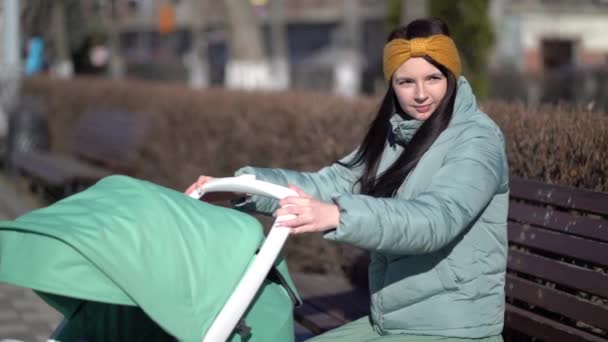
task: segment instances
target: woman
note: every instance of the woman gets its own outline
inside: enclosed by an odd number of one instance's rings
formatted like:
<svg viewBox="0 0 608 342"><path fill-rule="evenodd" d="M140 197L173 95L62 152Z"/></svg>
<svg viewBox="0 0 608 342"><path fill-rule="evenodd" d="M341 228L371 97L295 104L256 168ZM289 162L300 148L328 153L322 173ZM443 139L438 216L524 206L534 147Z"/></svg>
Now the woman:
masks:
<svg viewBox="0 0 608 342"><path fill-rule="evenodd" d="M359 148L346 158L314 173L247 167L240 169L236 174L255 174L258 179L284 185L294 185L300 196L285 198L278 203L270 199L254 196L239 204L240 208L279 215L294 214L296 218L283 223L296 233L322 231L327 239L348 243L369 250L371 255L370 271L371 315L317 337L312 340L374 341L378 340L412 341L461 340L501 341L504 310L504 288L507 250L506 221L508 206L508 170L502 133L493 121L478 109L468 81L462 76L459 55L445 23L436 19L420 19L392 32L384 49L384 74L389 87L378 112ZM187 192L211 179L203 175Z"/></svg>

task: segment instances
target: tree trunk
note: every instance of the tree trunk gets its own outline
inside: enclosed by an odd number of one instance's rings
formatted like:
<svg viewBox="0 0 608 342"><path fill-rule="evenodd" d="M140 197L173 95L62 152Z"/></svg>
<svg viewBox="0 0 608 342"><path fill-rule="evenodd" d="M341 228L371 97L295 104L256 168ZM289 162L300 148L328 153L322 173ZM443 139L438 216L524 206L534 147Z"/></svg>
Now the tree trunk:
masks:
<svg viewBox="0 0 608 342"><path fill-rule="evenodd" d="M9 114L17 103L21 86L21 70L19 54L20 50L20 15L19 0L2 0L0 3L0 159L5 161L7 152L7 141L9 126Z"/></svg>
<svg viewBox="0 0 608 342"><path fill-rule="evenodd" d="M334 67L334 92L340 95L351 97L356 96L359 92L361 88L362 69L361 42L361 20L359 4L359 0L344 0L344 6L343 28L345 43L340 49L340 55Z"/></svg>
<svg viewBox="0 0 608 342"><path fill-rule="evenodd" d="M112 0L110 4L109 23L109 53L110 51L109 69L110 77L114 79L122 79L125 75L125 65L121 47L120 34L120 29L118 25L118 19L117 0Z"/></svg>
<svg viewBox="0 0 608 342"><path fill-rule="evenodd" d="M410 22L416 19L428 17L430 12L429 0L401 0L401 24L406 25Z"/></svg>
<svg viewBox="0 0 608 342"><path fill-rule="evenodd" d="M0 139L6 135L8 128L8 115L17 101L21 83L21 66L19 54L20 47L19 0L3 0L0 4Z"/></svg>
<svg viewBox="0 0 608 342"><path fill-rule="evenodd" d="M55 0L52 9L52 20L53 24L52 26L53 38L54 54L53 73L60 78L70 78L73 74L73 64L70 57L70 51L68 43L67 30L65 16L65 0Z"/></svg>
<svg viewBox="0 0 608 342"><path fill-rule="evenodd" d="M284 8L285 0L270 0L270 7L271 13L270 17L271 41L272 46L271 49L272 55L271 60L273 75L278 89L284 89L289 88L290 82L288 55L287 49L286 30Z"/></svg>
<svg viewBox="0 0 608 342"><path fill-rule="evenodd" d="M270 63L265 57L263 46L262 35L257 18L249 1L239 0L225 0L224 2L227 14L227 22L230 33L229 49L230 47L230 57L226 67L225 78L225 84L227 88L248 89L270 89L274 87L271 76Z"/></svg>
<svg viewBox="0 0 608 342"><path fill-rule="evenodd" d="M189 74L189 83L192 88L199 89L208 87L210 83L209 78L208 55L208 47L205 30L205 11L206 5L205 0L190 0L191 11L190 24L191 37L192 45L188 60Z"/></svg>

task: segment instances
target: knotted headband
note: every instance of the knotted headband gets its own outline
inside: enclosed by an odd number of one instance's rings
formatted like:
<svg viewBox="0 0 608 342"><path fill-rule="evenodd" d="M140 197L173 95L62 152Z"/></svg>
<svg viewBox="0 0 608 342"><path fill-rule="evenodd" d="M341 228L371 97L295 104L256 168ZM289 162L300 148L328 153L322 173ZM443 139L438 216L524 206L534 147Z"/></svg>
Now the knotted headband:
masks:
<svg viewBox="0 0 608 342"><path fill-rule="evenodd" d="M390 80L393 74L404 62L413 57L421 57L427 55L440 64L444 66L454 74L457 80L461 73L461 65L458 51L454 42L451 38L445 35L434 35L426 38L415 38L410 40L402 39L394 39L387 43L384 48L383 65L384 76L386 81Z"/></svg>

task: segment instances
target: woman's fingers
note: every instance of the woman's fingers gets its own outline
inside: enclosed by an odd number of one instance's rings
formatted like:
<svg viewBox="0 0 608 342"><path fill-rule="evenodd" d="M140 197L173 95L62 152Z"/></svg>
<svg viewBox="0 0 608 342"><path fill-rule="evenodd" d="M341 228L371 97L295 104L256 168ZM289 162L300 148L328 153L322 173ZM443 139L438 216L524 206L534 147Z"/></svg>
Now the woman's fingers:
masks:
<svg viewBox="0 0 608 342"><path fill-rule="evenodd" d="M287 205L280 208L275 211L275 216L292 215L302 215L310 211L310 208L300 206L292 205Z"/></svg>
<svg viewBox="0 0 608 342"><path fill-rule="evenodd" d="M309 217L297 216L296 218L286 221L282 221L281 224L282 226L290 228L292 233L303 233L310 232L319 231L316 224L314 224L313 219Z"/></svg>
<svg viewBox="0 0 608 342"><path fill-rule="evenodd" d="M313 221L311 217L304 215L299 215L294 218L289 220L283 221L281 221L281 226L286 227L294 228L309 225L311 225L312 221Z"/></svg>
<svg viewBox="0 0 608 342"><path fill-rule="evenodd" d="M308 199L312 198L310 195L306 194L303 190L298 187L294 185L289 185L288 187L296 192L300 198L308 198Z"/></svg>
<svg viewBox="0 0 608 342"><path fill-rule="evenodd" d="M292 234L298 234L312 232L319 231L312 225L305 225L297 228L293 228L291 231Z"/></svg>
<svg viewBox="0 0 608 342"><path fill-rule="evenodd" d="M323 231L336 228L339 224L340 213L338 207L334 204L322 202L314 199L305 199L297 197L284 198L281 202L282 207L275 212L275 216L291 215L295 215L295 218L280 222L282 226L292 228L293 232L298 233L318 231Z"/></svg>
<svg viewBox="0 0 608 342"><path fill-rule="evenodd" d="M300 197L290 196L291 197L286 197L279 201L279 206L283 207L291 205L296 206L303 206L308 205L312 202L310 198L304 198Z"/></svg>
<svg viewBox="0 0 608 342"><path fill-rule="evenodd" d="M196 182L196 183L198 186L202 186L209 181L213 179L213 177L202 175L201 175Z"/></svg>
<svg viewBox="0 0 608 342"><path fill-rule="evenodd" d="M275 216L294 215L295 217L285 221L281 221L281 225L285 227L291 228L292 232L297 234L308 232L323 231L337 227L339 223L339 210L335 204L326 203L313 198L296 186L290 184L289 188L295 191L298 196L292 196L284 198L279 201L280 208L275 211Z"/></svg>
<svg viewBox="0 0 608 342"><path fill-rule="evenodd" d="M184 192L185 194L189 194L197 188L197 183L194 183L188 187Z"/></svg>
<svg viewBox="0 0 608 342"><path fill-rule="evenodd" d="M196 189L202 187L204 184L213 179L213 177L209 176L201 175L197 180L196 182L195 182L187 188L184 192L185 194L189 194Z"/></svg>

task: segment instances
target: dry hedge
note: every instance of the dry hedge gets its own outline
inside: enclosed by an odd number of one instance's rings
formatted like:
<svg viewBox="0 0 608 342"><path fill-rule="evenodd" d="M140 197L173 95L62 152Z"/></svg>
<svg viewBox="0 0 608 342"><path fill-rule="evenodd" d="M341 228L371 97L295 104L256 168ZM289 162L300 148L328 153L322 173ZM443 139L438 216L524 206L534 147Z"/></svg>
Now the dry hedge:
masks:
<svg viewBox="0 0 608 342"><path fill-rule="evenodd" d="M56 80L45 78L31 78L24 83L24 93L41 97L47 103L52 149L66 151L66 137L72 123L84 111L91 108L125 109L139 116L148 127L146 143L140 152L136 176L176 189L183 189L201 174L225 176L244 165L313 170L329 163L353 149L359 142L378 105L378 98L345 99L325 94L308 92L287 92L275 93L230 91L222 89L193 90L181 85L132 81L116 81L92 78L79 78L71 80ZM608 192L608 167L608 115L558 106L530 109L521 104L486 102L482 106L505 132L511 174L548 182ZM311 235L291 239L288 249L288 259L294 268L322 272L339 272L351 264L356 255L344 256L352 252Z"/></svg>

